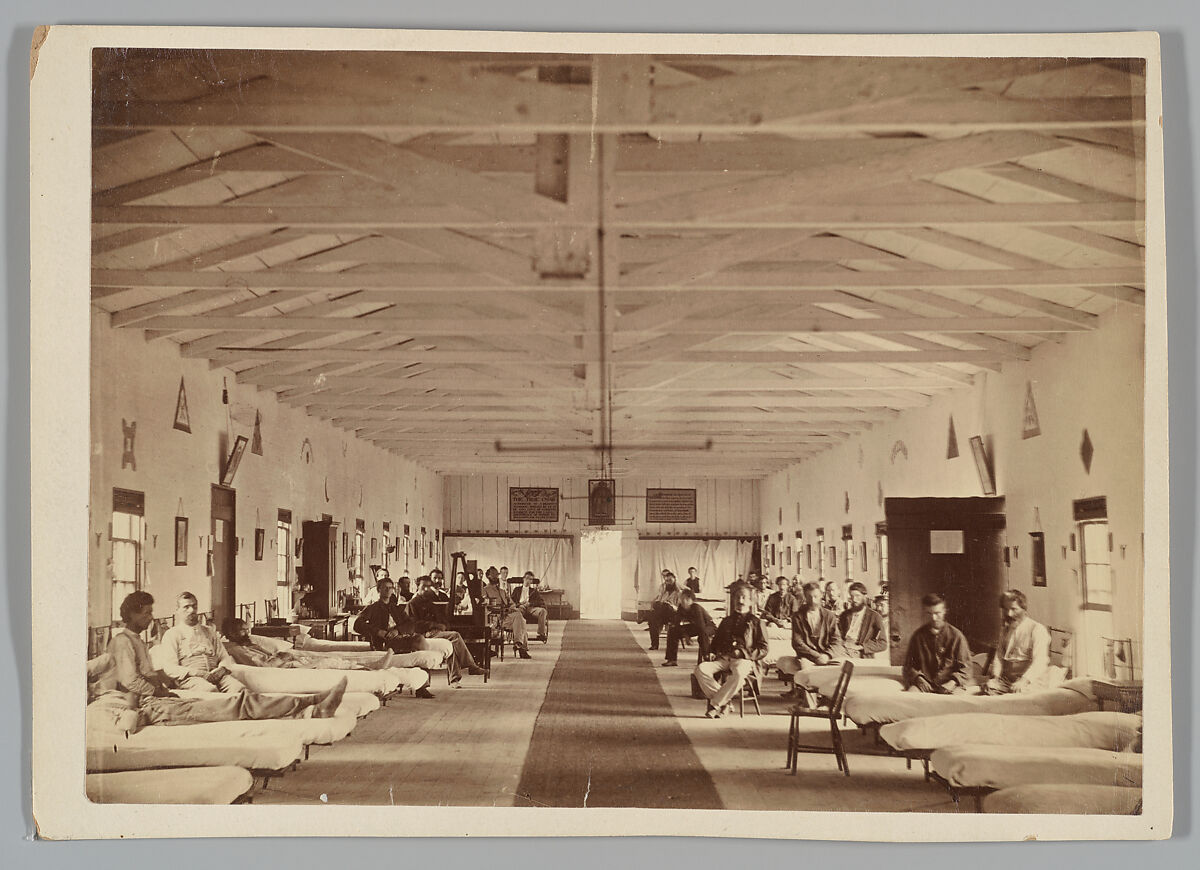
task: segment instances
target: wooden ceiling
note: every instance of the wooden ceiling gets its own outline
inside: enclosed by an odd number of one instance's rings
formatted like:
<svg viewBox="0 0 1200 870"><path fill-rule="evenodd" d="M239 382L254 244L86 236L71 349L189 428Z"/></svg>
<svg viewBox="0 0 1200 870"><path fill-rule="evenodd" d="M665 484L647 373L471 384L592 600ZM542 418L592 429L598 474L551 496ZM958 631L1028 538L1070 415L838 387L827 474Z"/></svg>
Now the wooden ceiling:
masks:
<svg viewBox="0 0 1200 870"><path fill-rule="evenodd" d="M92 301L119 328L177 343L184 358L203 358L316 417L444 473L598 474L609 443L613 474L762 477L957 388L1071 332L1093 329L1103 312L1143 305L1144 81L1139 64L1120 60L659 56L98 50L94 53Z"/></svg>

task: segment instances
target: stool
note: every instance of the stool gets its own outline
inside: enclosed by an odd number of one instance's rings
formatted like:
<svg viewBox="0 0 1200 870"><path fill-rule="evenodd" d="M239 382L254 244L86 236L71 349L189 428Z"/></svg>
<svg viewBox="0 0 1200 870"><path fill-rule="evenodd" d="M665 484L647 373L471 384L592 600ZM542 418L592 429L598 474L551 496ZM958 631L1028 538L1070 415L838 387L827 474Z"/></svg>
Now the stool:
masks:
<svg viewBox="0 0 1200 870"><path fill-rule="evenodd" d="M739 717L744 719L747 696L752 701L757 715L761 716L761 710L759 702L760 689L757 671L748 675L741 688L739 695Z"/></svg>

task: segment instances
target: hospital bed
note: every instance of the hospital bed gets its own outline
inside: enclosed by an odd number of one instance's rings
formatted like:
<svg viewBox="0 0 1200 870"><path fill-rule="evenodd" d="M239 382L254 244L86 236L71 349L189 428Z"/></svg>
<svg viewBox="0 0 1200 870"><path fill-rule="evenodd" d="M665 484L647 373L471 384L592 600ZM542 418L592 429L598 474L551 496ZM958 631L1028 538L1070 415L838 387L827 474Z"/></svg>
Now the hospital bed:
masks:
<svg viewBox="0 0 1200 870"><path fill-rule="evenodd" d="M945 787L957 805L961 796L974 797L977 811L982 811L982 801L985 796L1001 789L1032 785L1097 786L1140 789L1142 782L1142 756L1139 752L1073 747L1060 747L967 745L939 748L930 754L930 778Z"/></svg>
<svg viewBox="0 0 1200 870"><path fill-rule="evenodd" d="M999 790L983 799L983 812L1001 814L1078 814L1101 815L1140 815L1142 811L1142 789L1098 785L1050 784L1037 784L1012 787Z"/></svg>
<svg viewBox="0 0 1200 870"><path fill-rule="evenodd" d="M250 802L249 793L253 786L253 777L247 770L236 766L220 766L128 771L86 774L85 787L88 799L97 803L132 804L223 804Z"/></svg>

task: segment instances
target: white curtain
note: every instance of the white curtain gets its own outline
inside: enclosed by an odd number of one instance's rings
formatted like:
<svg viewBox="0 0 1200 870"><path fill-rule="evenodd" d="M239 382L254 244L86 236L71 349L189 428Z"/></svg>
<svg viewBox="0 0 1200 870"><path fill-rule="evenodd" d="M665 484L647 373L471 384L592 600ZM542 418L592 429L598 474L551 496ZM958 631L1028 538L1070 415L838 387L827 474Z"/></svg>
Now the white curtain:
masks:
<svg viewBox="0 0 1200 870"><path fill-rule="evenodd" d="M695 567L700 578L700 598L725 599L724 587L735 581L739 575L744 577L750 569L753 545L751 541L701 539L659 540L641 539L638 543L638 566L636 578L637 602L647 602L653 599L661 586L661 571L667 569L674 573L680 586L684 585L690 567Z"/></svg>
<svg viewBox="0 0 1200 870"><path fill-rule="evenodd" d="M465 552L466 558L475 560L481 572L492 566L508 566L510 577L520 578L526 570L532 571L546 587L565 590L564 601L577 610L579 605L579 562L574 540L570 538L502 537L458 537L446 536L443 550L446 555L458 551Z"/></svg>

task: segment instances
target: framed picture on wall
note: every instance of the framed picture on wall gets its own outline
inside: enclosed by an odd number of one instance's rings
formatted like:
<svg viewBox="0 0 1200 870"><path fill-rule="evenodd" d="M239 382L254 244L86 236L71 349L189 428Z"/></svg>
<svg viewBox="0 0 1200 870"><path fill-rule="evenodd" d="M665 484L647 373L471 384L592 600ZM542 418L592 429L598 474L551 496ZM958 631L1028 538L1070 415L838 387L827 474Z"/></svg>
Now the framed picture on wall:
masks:
<svg viewBox="0 0 1200 870"><path fill-rule="evenodd" d="M806 567L811 570L812 567L812 544L805 544L806 563Z"/></svg>
<svg viewBox="0 0 1200 870"><path fill-rule="evenodd" d="M175 519L175 566L187 566L187 542L189 521L187 517L181 517L177 516Z"/></svg>
<svg viewBox="0 0 1200 870"><path fill-rule="evenodd" d="M837 568L837 548L833 546L828 547L829 563L831 568Z"/></svg>
<svg viewBox="0 0 1200 870"><path fill-rule="evenodd" d="M787 545L785 553L785 565L792 566L792 547Z"/></svg>
<svg viewBox="0 0 1200 870"><path fill-rule="evenodd" d="M254 531L254 561L263 561L265 542L265 529L257 527Z"/></svg>

